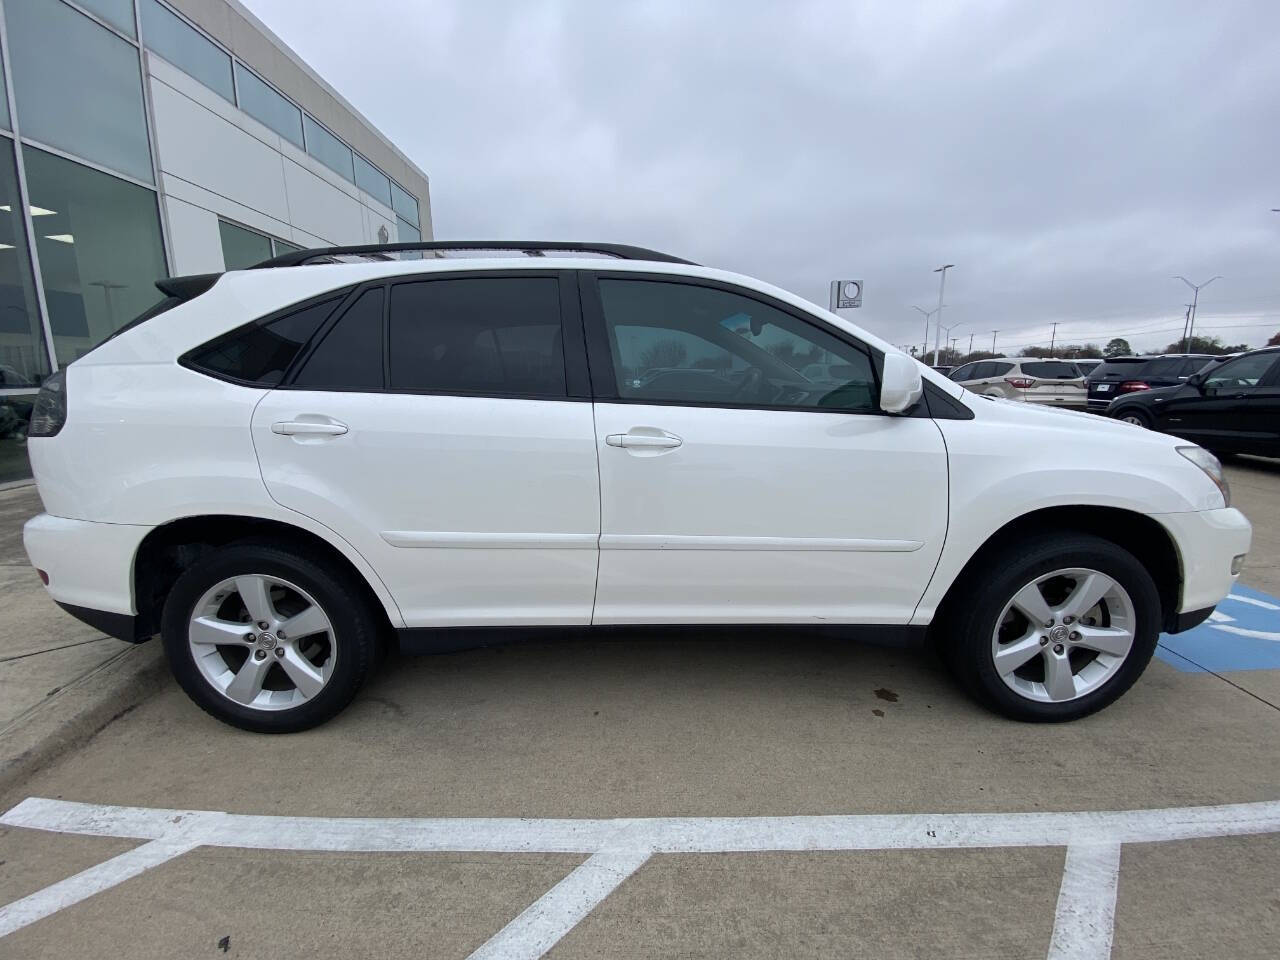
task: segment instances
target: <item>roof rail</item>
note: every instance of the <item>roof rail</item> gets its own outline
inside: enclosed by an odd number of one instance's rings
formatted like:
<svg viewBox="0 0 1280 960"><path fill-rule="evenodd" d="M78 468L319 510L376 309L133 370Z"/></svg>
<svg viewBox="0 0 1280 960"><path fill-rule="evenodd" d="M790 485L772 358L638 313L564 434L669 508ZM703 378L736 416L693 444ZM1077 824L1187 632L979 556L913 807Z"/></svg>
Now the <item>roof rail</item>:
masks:
<svg viewBox="0 0 1280 960"><path fill-rule="evenodd" d="M422 241L414 242L343 246L306 249L283 254L254 265L251 269L293 266L343 256L375 255L417 251L488 250L514 251L529 257L541 257L548 251L586 252L604 254L618 259L651 261L695 265L690 261L649 249L622 244L537 241Z"/></svg>

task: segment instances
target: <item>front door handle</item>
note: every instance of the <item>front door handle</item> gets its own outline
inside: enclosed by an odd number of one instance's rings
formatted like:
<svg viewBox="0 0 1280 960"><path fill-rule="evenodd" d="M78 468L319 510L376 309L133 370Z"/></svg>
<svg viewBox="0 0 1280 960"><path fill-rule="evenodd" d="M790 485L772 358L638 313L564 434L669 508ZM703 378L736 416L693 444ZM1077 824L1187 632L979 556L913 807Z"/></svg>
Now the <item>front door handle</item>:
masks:
<svg viewBox="0 0 1280 960"><path fill-rule="evenodd" d="M679 447L683 444L681 438L664 432L659 434L645 434L630 432L625 434L612 434L606 436L606 443L611 446L635 449L666 449Z"/></svg>
<svg viewBox="0 0 1280 960"><path fill-rule="evenodd" d="M338 436L346 434L348 430L347 425L334 421L281 421L273 423L271 428L273 433L286 436Z"/></svg>

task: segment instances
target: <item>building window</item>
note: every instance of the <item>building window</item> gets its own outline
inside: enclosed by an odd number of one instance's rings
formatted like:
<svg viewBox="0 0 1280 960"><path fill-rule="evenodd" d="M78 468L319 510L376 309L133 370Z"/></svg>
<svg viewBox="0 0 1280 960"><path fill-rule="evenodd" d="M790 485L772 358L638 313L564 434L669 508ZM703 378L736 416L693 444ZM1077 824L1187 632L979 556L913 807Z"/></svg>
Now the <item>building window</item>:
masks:
<svg viewBox="0 0 1280 960"><path fill-rule="evenodd" d="M28 146L22 149L40 264L40 273L59 365L69 364L161 298L154 281L167 276L155 192Z"/></svg>
<svg viewBox="0 0 1280 960"><path fill-rule="evenodd" d="M235 68L239 105L242 110L302 149L304 145L301 111L273 88L237 62Z"/></svg>
<svg viewBox="0 0 1280 960"><path fill-rule="evenodd" d="M156 0L142 0L142 22L145 45L231 103L235 102L231 57L191 26Z"/></svg>
<svg viewBox="0 0 1280 960"><path fill-rule="evenodd" d="M225 269L230 270L246 269L278 255L302 249L301 247L220 219L219 226Z"/></svg>
<svg viewBox="0 0 1280 960"><path fill-rule="evenodd" d="M388 177L358 154L354 155L356 185L386 206L391 208L391 185Z"/></svg>
<svg viewBox="0 0 1280 960"><path fill-rule="evenodd" d="M3 145L0 155L0 389L38 386L49 371L49 361L43 338L18 192L12 147L8 141L1 141ZM0 436L6 416L0 411Z"/></svg>
<svg viewBox="0 0 1280 960"><path fill-rule="evenodd" d="M75 0L79 5L100 17L103 20L111 24L123 33L136 38L134 15L133 0Z"/></svg>
<svg viewBox="0 0 1280 960"><path fill-rule="evenodd" d="M25 0L5 5L14 86L22 135L86 158L146 182L153 180L142 91L142 81L137 48L58 0Z"/></svg>
<svg viewBox="0 0 1280 960"><path fill-rule="evenodd" d="M417 228L407 223L403 219L398 219L397 223L398 227L398 238L399 242L414 243L421 241L421 233Z"/></svg>
<svg viewBox="0 0 1280 960"><path fill-rule="evenodd" d="M412 226L418 226L420 221L417 200L392 181L391 185L392 207L398 215Z"/></svg>
<svg viewBox="0 0 1280 960"><path fill-rule="evenodd" d="M309 154L350 182L354 182L353 154L349 147L308 115L304 115L306 149Z"/></svg>

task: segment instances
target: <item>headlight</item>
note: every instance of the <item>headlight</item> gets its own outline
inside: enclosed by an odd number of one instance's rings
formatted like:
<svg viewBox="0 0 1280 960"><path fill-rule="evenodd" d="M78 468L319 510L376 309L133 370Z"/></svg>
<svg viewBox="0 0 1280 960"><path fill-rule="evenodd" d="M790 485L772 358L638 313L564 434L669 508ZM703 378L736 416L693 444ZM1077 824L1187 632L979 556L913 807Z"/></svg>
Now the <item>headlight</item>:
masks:
<svg viewBox="0 0 1280 960"><path fill-rule="evenodd" d="M1199 446L1178 446L1177 452L1201 469L1215 484L1219 489L1223 497L1225 507L1230 506L1231 499L1229 486L1220 462L1213 454Z"/></svg>

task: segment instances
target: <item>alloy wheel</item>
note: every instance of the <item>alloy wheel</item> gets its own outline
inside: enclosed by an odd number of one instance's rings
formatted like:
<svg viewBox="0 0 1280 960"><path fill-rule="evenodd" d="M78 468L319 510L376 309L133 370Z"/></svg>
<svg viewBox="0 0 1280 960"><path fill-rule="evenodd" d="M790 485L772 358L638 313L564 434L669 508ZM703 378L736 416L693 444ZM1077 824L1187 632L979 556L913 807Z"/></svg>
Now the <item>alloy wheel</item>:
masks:
<svg viewBox="0 0 1280 960"><path fill-rule="evenodd" d="M208 589L194 607L188 623L188 640L191 656L201 675L213 688L232 701L256 710L271 711L293 708L314 698L323 690L332 675L337 653L333 627L327 614L305 590L282 578L261 574L247 574L227 579Z"/></svg>
<svg viewBox="0 0 1280 960"><path fill-rule="evenodd" d="M996 673L1010 690L1027 699L1040 702L1062 702L1078 699L1100 688L1120 670L1135 642L1136 618L1134 605L1127 591L1111 576L1089 568L1064 568L1040 576L1017 591L1003 609L992 635L991 650Z"/></svg>

